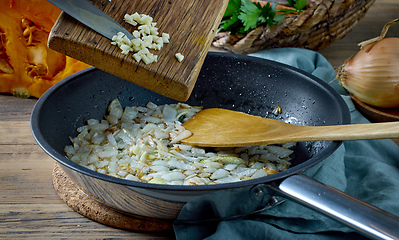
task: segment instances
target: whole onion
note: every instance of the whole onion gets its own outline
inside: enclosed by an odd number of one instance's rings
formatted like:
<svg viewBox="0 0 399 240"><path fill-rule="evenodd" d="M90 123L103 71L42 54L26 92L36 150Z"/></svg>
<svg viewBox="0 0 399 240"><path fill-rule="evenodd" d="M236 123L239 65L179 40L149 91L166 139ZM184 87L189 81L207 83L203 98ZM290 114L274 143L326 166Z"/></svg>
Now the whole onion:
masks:
<svg viewBox="0 0 399 240"><path fill-rule="evenodd" d="M343 87L361 101L372 106L384 108L390 108L399 107L399 38L384 38L389 26L399 21L398 18L385 25L384 29L379 37L360 43L361 49L352 59L348 60L342 65L338 71L338 80Z"/></svg>

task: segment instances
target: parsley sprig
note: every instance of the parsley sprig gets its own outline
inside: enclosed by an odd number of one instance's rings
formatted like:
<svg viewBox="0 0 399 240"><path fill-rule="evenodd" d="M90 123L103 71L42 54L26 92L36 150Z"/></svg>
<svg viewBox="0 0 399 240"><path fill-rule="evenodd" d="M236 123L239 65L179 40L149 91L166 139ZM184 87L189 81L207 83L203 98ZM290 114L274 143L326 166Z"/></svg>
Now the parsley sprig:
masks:
<svg viewBox="0 0 399 240"><path fill-rule="evenodd" d="M265 25L270 27L279 22L283 20L287 14L300 14L303 10L306 5L306 0L287 0L291 7L296 9L279 9L276 11L277 4L272 4L268 3L264 6L262 6L258 3L250 0L230 0L220 25L220 29L225 31L230 32L234 35L237 34L247 33L261 25Z"/></svg>

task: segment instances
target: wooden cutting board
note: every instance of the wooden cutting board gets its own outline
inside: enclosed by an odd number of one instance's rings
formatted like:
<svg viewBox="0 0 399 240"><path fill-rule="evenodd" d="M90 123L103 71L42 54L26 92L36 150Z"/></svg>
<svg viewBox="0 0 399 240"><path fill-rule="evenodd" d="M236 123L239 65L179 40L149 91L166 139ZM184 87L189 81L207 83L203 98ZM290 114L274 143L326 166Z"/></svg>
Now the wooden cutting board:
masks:
<svg viewBox="0 0 399 240"><path fill-rule="evenodd" d="M89 0L96 6L114 19L131 32L136 28L123 20L125 14L132 14L136 12L149 15L153 18L160 33L164 32L170 34L170 43L164 45L162 50L152 52L158 56L158 61L147 65L140 60L140 64L134 60L131 53L125 56L117 46L111 45L111 41L64 13L61 14L51 30L48 43L49 48L86 63L124 79L161 94L179 101L184 101L188 99L194 86L203 62L210 47L214 36L228 4L228 0L159 0L155 1L141 0L126 1L122 0ZM184 55L184 60L180 63L175 56L176 52Z"/></svg>

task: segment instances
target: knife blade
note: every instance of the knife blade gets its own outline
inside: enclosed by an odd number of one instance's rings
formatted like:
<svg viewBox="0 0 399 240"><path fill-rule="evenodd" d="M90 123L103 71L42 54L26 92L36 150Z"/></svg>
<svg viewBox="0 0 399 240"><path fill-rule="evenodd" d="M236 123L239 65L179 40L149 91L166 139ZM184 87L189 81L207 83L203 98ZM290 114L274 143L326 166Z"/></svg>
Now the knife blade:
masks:
<svg viewBox="0 0 399 240"><path fill-rule="evenodd" d="M51 3L69 15L85 25L90 28L111 40L113 36L120 32L124 33L130 40L135 38L133 35L117 22L98 8L86 0L47 0Z"/></svg>

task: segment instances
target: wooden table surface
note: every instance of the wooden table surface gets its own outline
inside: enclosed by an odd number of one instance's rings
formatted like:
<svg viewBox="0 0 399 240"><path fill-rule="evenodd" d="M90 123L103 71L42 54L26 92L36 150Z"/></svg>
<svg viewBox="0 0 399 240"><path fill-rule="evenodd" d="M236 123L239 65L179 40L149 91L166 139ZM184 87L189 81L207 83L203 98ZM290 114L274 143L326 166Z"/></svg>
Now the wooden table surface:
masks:
<svg viewBox="0 0 399 240"><path fill-rule="evenodd" d="M30 113L37 99L22 99L7 95L0 95L0 230L0 239L11 239L34 238L42 239L49 238L60 239L64 238L85 239L102 239L106 238L119 239L169 239L161 234L150 234L127 231L106 226L90 220L73 211L60 199L52 184L52 171L55 163L53 159L46 155L36 143L31 133L30 126ZM345 38L320 51L331 63L335 67L339 66L345 59L355 54L358 50L357 43L379 35L384 24L390 20L399 17L399 0L376 0L376 2L364 17ZM399 26L394 25L389 35L399 36Z"/></svg>

